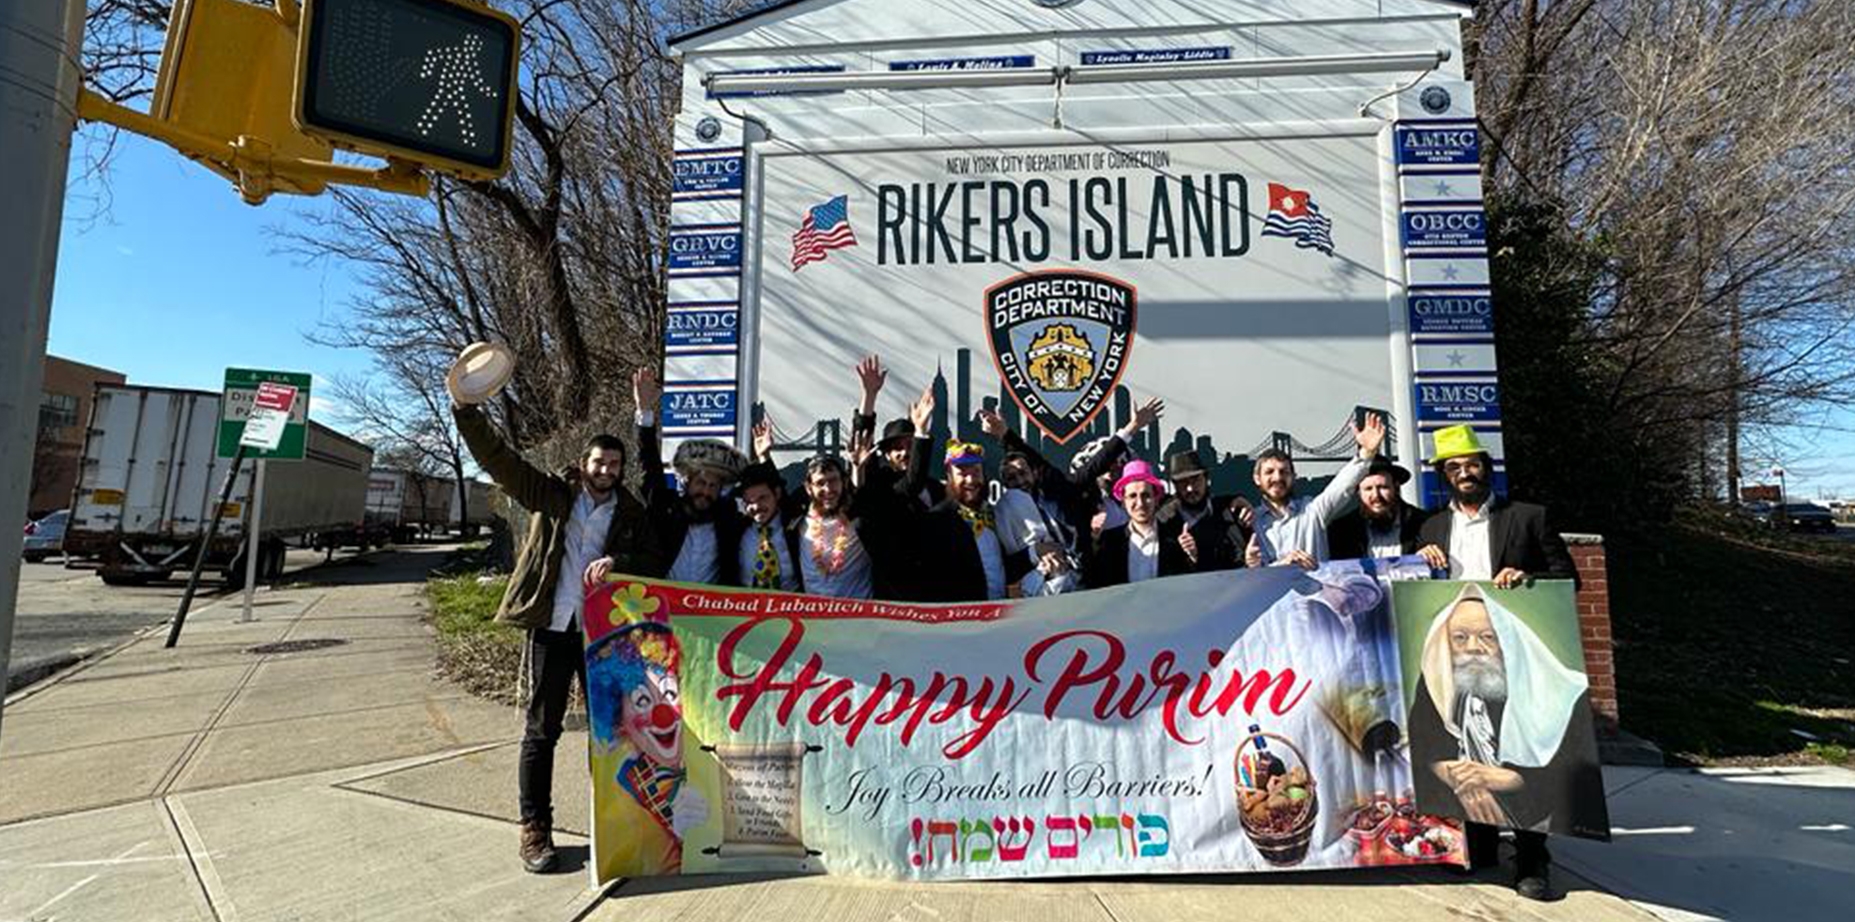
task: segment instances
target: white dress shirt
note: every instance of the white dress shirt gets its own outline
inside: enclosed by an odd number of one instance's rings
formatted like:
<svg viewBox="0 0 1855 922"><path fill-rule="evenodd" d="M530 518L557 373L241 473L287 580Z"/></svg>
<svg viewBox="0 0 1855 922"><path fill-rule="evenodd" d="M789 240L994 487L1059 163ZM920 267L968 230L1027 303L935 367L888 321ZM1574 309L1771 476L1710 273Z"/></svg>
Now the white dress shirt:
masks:
<svg viewBox="0 0 1855 922"><path fill-rule="evenodd" d="M1368 466L1367 459L1355 457L1340 470L1318 496L1310 497L1291 497L1286 509L1278 511L1266 501L1254 508L1254 525L1263 565L1270 565L1293 549L1304 551L1320 562L1328 561L1330 554L1326 532L1329 524L1347 511L1354 500L1354 493Z"/></svg>
<svg viewBox="0 0 1855 922"><path fill-rule="evenodd" d="M1127 577L1129 584L1152 579L1158 577L1159 543L1159 530L1156 522L1151 531L1143 536L1130 522L1127 528L1128 540Z"/></svg>
<svg viewBox="0 0 1855 922"><path fill-rule="evenodd" d="M799 587L799 572L791 558L790 549L785 536L783 516L777 515L765 526L770 530L769 538L778 562L779 571L777 588L787 591L797 591ZM760 535L762 526L750 520L740 540L739 555L739 573L742 586L751 588L758 563Z"/></svg>
<svg viewBox="0 0 1855 922"><path fill-rule="evenodd" d="M1485 502L1472 517L1452 502L1450 509L1452 519L1447 553L1449 560L1449 578L1459 580L1489 580L1493 579L1488 507Z"/></svg>
<svg viewBox="0 0 1855 922"><path fill-rule="evenodd" d="M553 609L548 630L561 632L575 630L585 601L584 572L591 563L603 556L604 541L609 530L615 505L615 494L609 494L604 502L596 502L583 487L577 497L563 534L563 551L560 570L555 589Z"/></svg>
<svg viewBox="0 0 1855 922"><path fill-rule="evenodd" d="M713 584L717 582L720 571L720 560L718 552L716 530L713 522L690 525L678 555L668 575L669 580L692 583Z"/></svg>

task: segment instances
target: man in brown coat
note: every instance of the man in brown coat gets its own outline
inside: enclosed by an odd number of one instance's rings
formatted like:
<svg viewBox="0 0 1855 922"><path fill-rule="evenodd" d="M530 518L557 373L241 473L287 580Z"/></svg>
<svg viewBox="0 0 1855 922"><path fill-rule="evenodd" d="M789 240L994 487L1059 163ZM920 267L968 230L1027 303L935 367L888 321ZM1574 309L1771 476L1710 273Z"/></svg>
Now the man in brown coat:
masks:
<svg viewBox="0 0 1855 922"><path fill-rule="evenodd" d="M626 459L625 445L613 435L598 435L589 439L578 464L553 475L536 468L503 441L479 405L459 403L452 407L458 429L480 467L513 499L531 513L496 619L526 629L529 697L518 765L521 858L527 871L541 873L554 869L558 858L551 838L553 758L574 677L585 687L584 652L580 616L587 590L613 572L660 578L665 570L663 555L642 503L620 482Z"/></svg>

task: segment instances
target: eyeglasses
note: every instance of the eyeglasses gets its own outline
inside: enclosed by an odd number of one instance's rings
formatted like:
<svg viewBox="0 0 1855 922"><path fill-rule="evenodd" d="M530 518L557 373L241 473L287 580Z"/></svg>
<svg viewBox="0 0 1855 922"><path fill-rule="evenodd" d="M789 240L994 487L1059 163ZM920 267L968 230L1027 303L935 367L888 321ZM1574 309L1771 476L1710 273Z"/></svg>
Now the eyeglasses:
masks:
<svg viewBox="0 0 1855 922"><path fill-rule="evenodd" d="M1484 467L1483 462L1478 458L1470 458L1468 459L1455 459L1444 462L1442 468L1446 475L1452 476L1467 471L1481 472Z"/></svg>

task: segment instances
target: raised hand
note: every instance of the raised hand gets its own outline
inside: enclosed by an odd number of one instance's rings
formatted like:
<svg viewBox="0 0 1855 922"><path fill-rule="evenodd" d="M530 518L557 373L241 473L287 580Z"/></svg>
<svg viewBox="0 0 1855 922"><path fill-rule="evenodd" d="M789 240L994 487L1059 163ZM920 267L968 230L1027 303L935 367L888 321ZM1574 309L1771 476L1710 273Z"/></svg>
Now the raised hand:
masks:
<svg viewBox="0 0 1855 922"><path fill-rule="evenodd" d="M977 414L983 433L994 440L1002 440L1009 429L1000 414L988 409L980 409Z"/></svg>
<svg viewBox="0 0 1855 922"><path fill-rule="evenodd" d="M648 367L639 367L632 376L632 386L635 408L638 412L653 413L658 410L662 394L662 385L657 381L655 369Z"/></svg>
<svg viewBox="0 0 1855 922"><path fill-rule="evenodd" d="M881 363L879 356L872 354L859 361L855 368L866 403L871 404L886 382L887 370Z"/></svg>
<svg viewBox="0 0 1855 922"><path fill-rule="evenodd" d="M932 383L923 389L920 398L910 407L910 417L915 427L917 436L926 436L931 426L933 414L936 406L936 402L933 392Z"/></svg>
<svg viewBox="0 0 1855 922"><path fill-rule="evenodd" d="M1138 429L1147 427L1161 418L1165 410L1165 403L1160 398L1151 398L1135 410L1133 421L1134 428Z"/></svg>
<svg viewBox="0 0 1855 922"><path fill-rule="evenodd" d="M756 461L766 461L771 459L774 445L774 428L769 415L763 415L761 421L754 425L752 432L752 444L753 454Z"/></svg>
<svg viewBox="0 0 1855 922"><path fill-rule="evenodd" d="M1366 414L1365 428L1361 429L1356 423L1350 423L1361 457L1370 458L1377 454L1386 436L1387 432L1383 417L1375 412Z"/></svg>

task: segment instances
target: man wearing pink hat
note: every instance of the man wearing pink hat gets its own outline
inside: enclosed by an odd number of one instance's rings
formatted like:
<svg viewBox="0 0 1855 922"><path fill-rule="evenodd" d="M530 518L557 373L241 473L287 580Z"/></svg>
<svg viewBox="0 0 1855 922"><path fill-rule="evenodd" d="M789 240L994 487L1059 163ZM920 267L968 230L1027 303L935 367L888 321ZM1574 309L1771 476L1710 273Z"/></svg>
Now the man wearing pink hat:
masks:
<svg viewBox="0 0 1855 922"><path fill-rule="evenodd" d="M1210 547L1209 538L1202 541L1184 526L1183 517L1175 516L1161 523L1157 512L1168 487L1145 460L1129 461L1110 493L1127 512L1127 522L1103 529L1085 556L1082 572L1087 588L1098 588L1193 572L1197 569L1200 546Z"/></svg>

